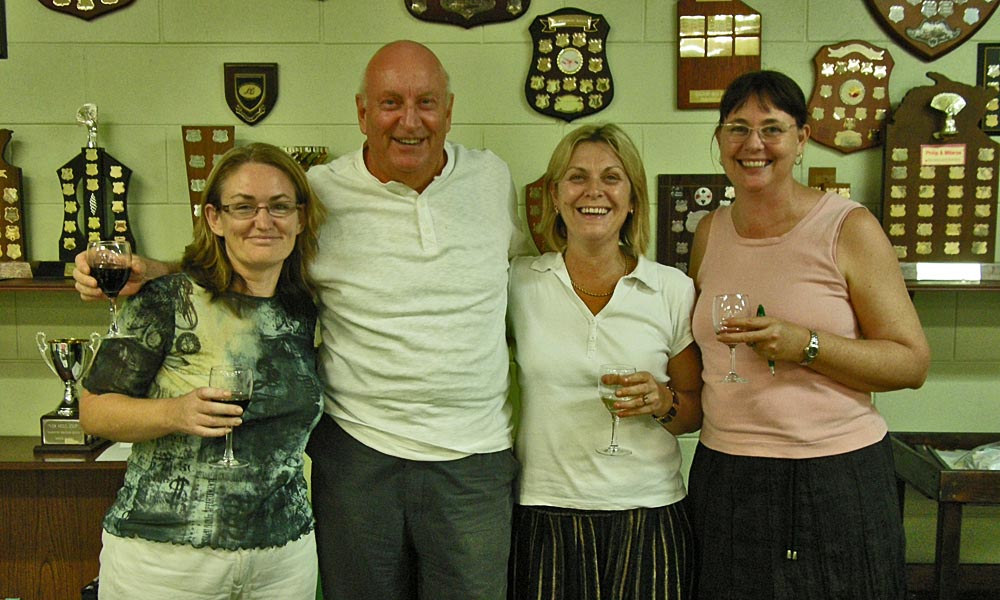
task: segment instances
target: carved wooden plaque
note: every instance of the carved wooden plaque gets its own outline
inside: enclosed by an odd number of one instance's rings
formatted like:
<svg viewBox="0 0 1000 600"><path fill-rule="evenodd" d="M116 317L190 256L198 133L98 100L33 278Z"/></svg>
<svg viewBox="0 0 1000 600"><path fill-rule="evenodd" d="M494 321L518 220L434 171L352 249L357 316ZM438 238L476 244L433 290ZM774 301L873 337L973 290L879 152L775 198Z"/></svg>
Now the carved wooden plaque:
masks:
<svg viewBox="0 0 1000 600"><path fill-rule="evenodd" d="M890 110L889 93L889 80L894 62L888 51L859 40L853 40L822 47L814 57L815 81L812 97L809 102L809 122L812 132L811 139L821 144L845 153L866 149L881 144L884 122Z"/></svg>
<svg viewBox="0 0 1000 600"><path fill-rule="evenodd" d="M746 72L759 70L761 65L761 15L739 0L678 0L678 17L677 107L681 109L696 109L717 108L726 87L738 76Z"/></svg>
<svg viewBox="0 0 1000 600"><path fill-rule="evenodd" d="M923 60L933 60L960 46L985 24L1000 3L990 0L866 0L869 8L877 20L903 47Z"/></svg>
<svg viewBox="0 0 1000 600"><path fill-rule="evenodd" d="M993 263L995 256L998 168L1000 164L1000 146L978 127L988 101L996 97L996 91L955 82L938 73L927 73L936 85L913 88L905 96L886 127L883 184L883 226L901 262L956 262Z"/></svg>

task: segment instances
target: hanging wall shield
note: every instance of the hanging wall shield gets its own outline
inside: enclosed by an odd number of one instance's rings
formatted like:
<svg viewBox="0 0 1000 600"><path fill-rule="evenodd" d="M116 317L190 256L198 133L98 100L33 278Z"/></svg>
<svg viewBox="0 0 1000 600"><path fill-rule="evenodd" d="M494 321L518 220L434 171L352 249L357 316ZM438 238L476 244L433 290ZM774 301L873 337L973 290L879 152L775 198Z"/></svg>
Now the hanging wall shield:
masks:
<svg viewBox="0 0 1000 600"><path fill-rule="evenodd" d="M568 121L599 112L612 102L614 93L612 76L606 53L607 36L611 27L602 15L589 13L575 8L566 8L535 18L529 28L533 43L533 54L525 84L525 94L528 104L539 113Z"/></svg>
<svg viewBox="0 0 1000 600"><path fill-rule="evenodd" d="M881 144L885 120L890 111L889 92L889 80L894 62L888 51L859 40L852 40L822 47L814 57L815 81L812 97L809 102L809 122L812 131L811 139L845 154Z"/></svg>
<svg viewBox="0 0 1000 600"><path fill-rule="evenodd" d="M224 63L225 81L225 96L231 111L242 121L252 126L263 120L272 110L278 98L278 63Z"/></svg>
<svg viewBox="0 0 1000 600"><path fill-rule="evenodd" d="M182 126L183 144L190 204L193 223L197 222L200 214L202 195L208 177L217 160L235 145L234 126L217 126Z"/></svg>
<svg viewBox="0 0 1000 600"><path fill-rule="evenodd" d="M526 215L531 236L536 247L541 254L551 250L546 242L541 228L541 224L543 200L543 184L544 176L543 176L525 186L525 193Z"/></svg>
<svg viewBox="0 0 1000 600"><path fill-rule="evenodd" d="M0 129L0 278L29 278L33 275L26 257L26 231L24 219L22 185L22 172L20 168L6 162L4 156L13 133L11 129Z"/></svg>
<svg viewBox="0 0 1000 600"><path fill-rule="evenodd" d="M993 0L938 1L934 0L867 0L868 7L878 21L906 49L925 61L936 59L961 45L985 24L1000 3Z"/></svg>
<svg viewBox="0 0 1000 600"><path fill-rule="evenodd" d="M679 109L705 109L718 107L724 91L736 77L746 72L759 70L761 63L761 14L738 0L720 0L708 2L700 0L678 0L677 105Z"/></svg>
<svg viewBox="0 0 1000 600"><path fill-rule="evenodd" d="M52 10L68 14L86 20L90 20L122 8L130 4L134 0L38 0L42 5Z"/></svg>
<svg viewBox="0 0 1000 600"><path fill-rule="evenodd" d="M525 13L530 5L530 0L402 0L411 15L421 20L456 25L466 28L517 19Z"/></svg>

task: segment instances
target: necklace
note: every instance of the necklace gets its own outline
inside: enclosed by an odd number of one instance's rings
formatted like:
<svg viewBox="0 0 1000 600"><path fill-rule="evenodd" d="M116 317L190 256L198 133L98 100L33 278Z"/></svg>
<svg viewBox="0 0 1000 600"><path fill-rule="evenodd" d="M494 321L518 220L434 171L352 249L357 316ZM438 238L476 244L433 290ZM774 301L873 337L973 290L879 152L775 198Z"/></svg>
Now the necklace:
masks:
<svg viewBox="0 0 1000 600"><path fill-rule="evenodd" d="M612 295L614 291L614 286L609 292L603 293L596 293L588 291L577 284L569 273L568 265L567 267L567 273L569 276L570 281L573 288L587 296L598 298L608 297ZM625 265L622 277L628 276L629 271L629 258L625 256Z"/></svg>

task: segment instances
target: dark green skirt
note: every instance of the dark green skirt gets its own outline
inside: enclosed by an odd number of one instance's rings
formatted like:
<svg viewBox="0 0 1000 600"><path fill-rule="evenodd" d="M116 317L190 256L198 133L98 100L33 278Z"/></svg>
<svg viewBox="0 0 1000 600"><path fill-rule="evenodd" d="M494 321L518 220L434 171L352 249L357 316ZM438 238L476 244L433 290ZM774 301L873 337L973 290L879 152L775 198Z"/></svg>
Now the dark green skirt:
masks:
<svg viewBox="0 0 1000 600"><path fill-rule="evenodd" d="M683 501L666 507L613 511L589 511L533 506L515 506L508 590L508 599L516 600L688 600L693 582L693 551L690 525Z"/></svg>
<svg viewBox="0 0 1000 600"><path fill-rule="evenodd" d="M689 478L689 503L697 550L697 597L706 600L902 600L906 599L904 534L900 515L889 436L876 444L844 454L801 460L737 456L722 453L698 444Z"/></svg>

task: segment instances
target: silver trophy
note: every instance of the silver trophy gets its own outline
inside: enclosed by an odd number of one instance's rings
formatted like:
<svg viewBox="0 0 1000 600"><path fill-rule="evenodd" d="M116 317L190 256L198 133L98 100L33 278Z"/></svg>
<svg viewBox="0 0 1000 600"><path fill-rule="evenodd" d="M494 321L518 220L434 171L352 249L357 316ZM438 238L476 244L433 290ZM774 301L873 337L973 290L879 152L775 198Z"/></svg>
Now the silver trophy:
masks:
<svg viewBox="0 0 1000 600"><path fill-rule="evenodd" d="M958 131L955 117L966 105L966 100L960 95L956 93L947 92L935 95L930 102L931 107L945 114L945 121L942 130L934 133L934 137L938 139L943 139L957 135Z"/></svg>
<svg viewBox="0 0 1000 600"><path fill-rule="evenodd" d="M42 446L70 446L83 448L95 445L100 441L82 430L79 421L79 397L76 384L88 371L95 357L101 338L100 334L92 333L89 339L66 338L47 340L44 332L37 332L36 343L43 359L49 367L64 383L64 395L58 409L41 416L41 430Z"/></svg>

